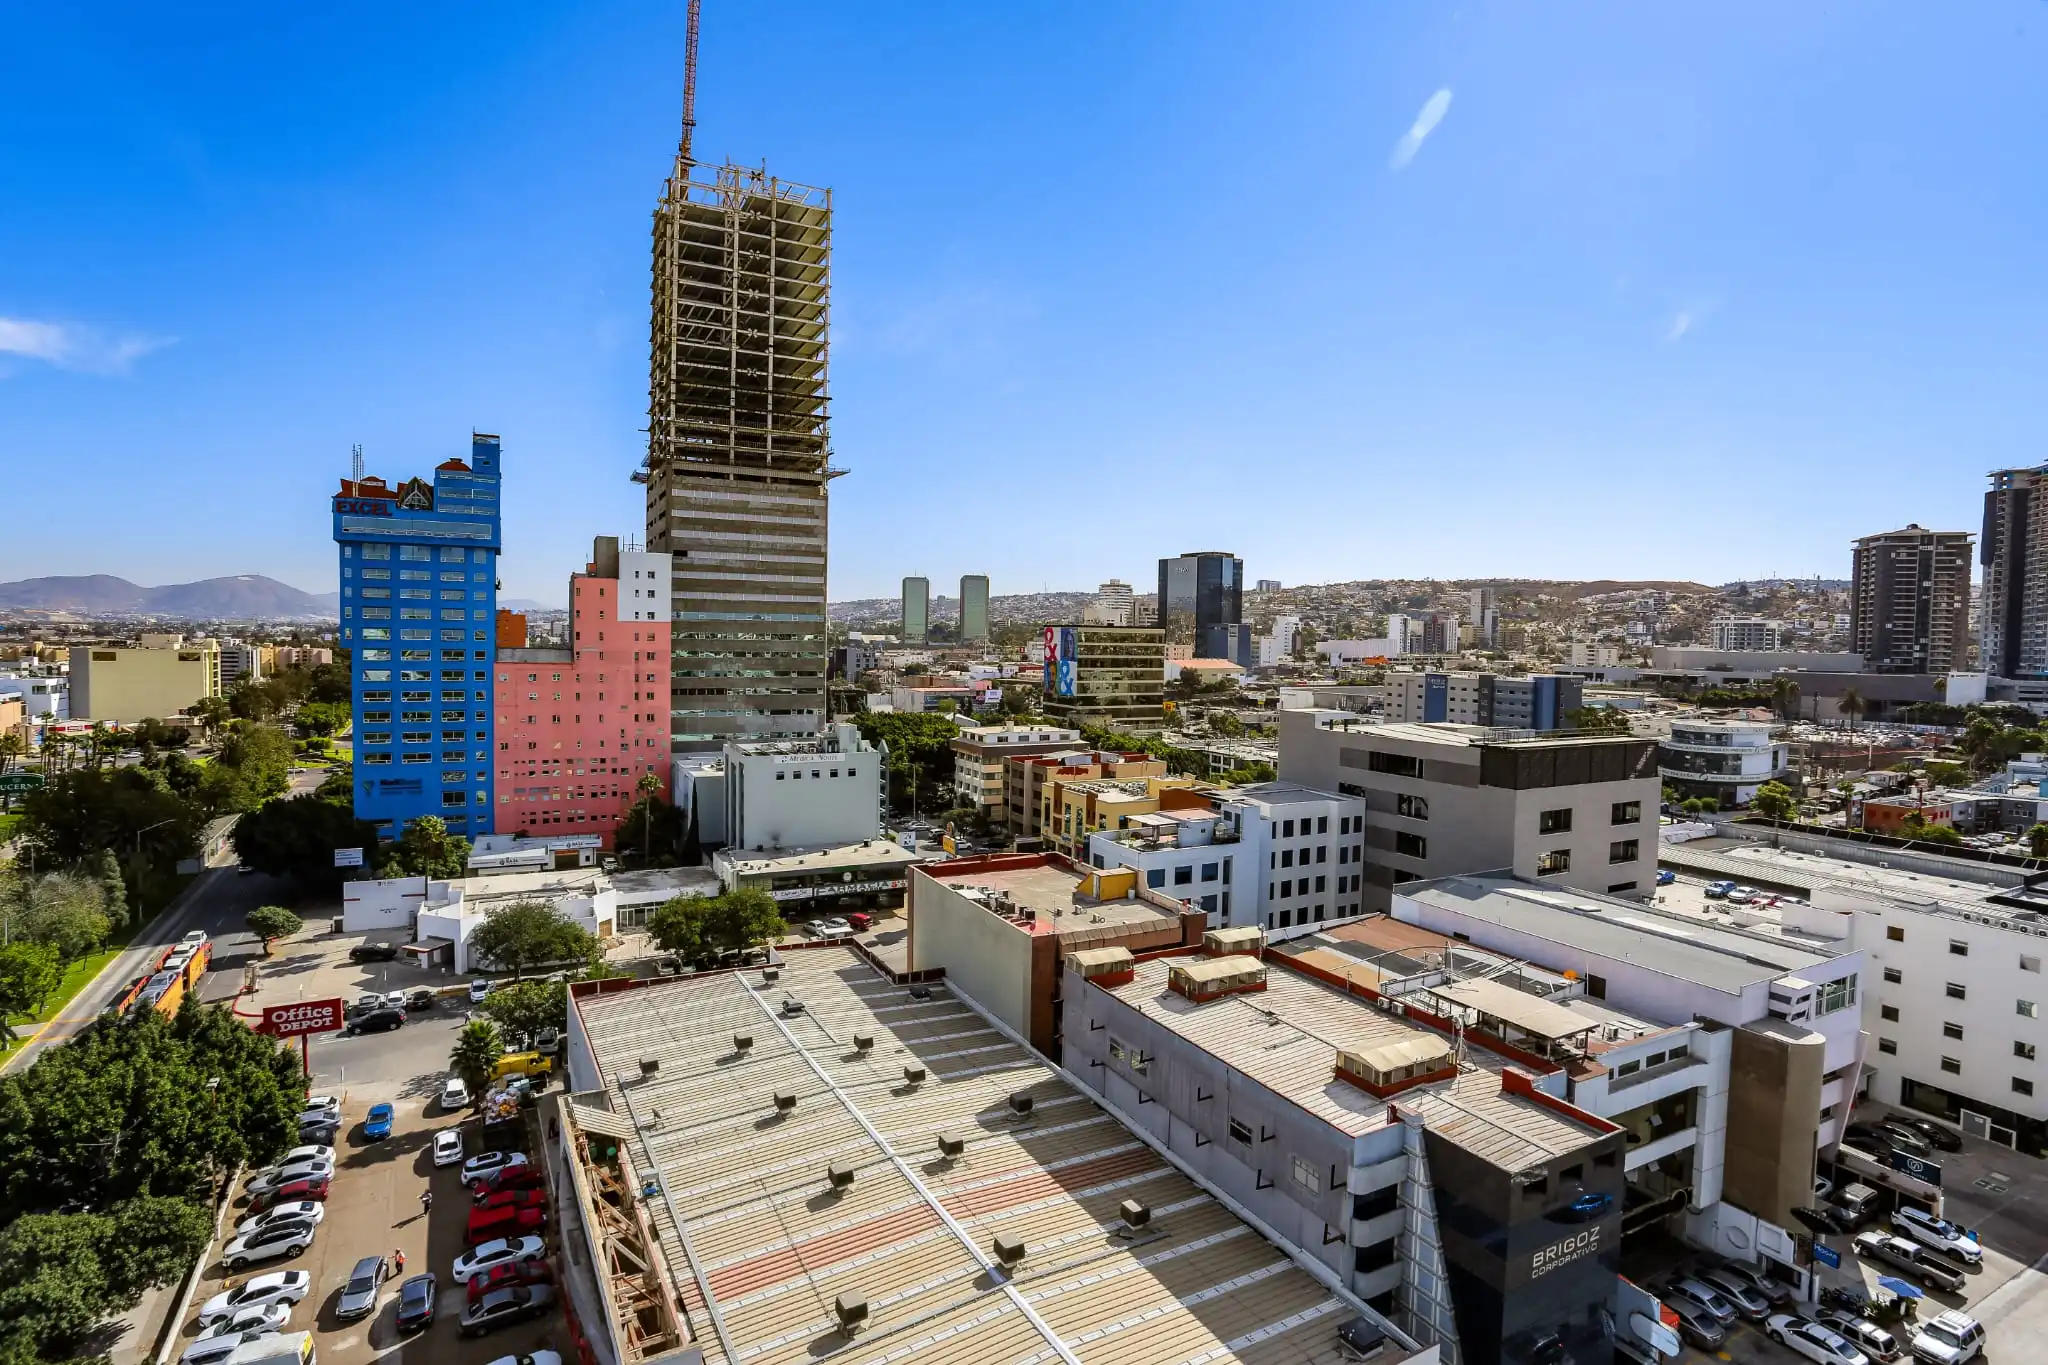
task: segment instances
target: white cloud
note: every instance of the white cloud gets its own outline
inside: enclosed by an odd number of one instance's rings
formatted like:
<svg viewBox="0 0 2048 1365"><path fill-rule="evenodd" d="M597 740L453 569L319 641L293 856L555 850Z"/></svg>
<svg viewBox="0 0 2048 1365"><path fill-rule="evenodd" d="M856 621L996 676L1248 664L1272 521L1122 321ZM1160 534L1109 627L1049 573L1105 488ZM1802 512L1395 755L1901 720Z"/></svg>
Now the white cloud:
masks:
<svg viewBox="0 0 2048 1365"><path fill-rule="evenodd" d="M1680 310L1673 317L1668 325L1665 338L1667 342L1676 342L1685 336L1691 329L1697 319L1691 310Z"/></svg>
<svg viewBox="0 0 2048 1365"><path fill-rule="evenodd" d="M0 316L0 354L42 361L60 368L98 374L125 374L137 359L172 343L174 339L138 334L111 334L79 325Z"/></svg>
<svg viewBox="0 0 2048 1365"><path fill-rule="evenodd" d="M1412 125L1396 144L1390 157L1389 165L1392 170L1398 171L1406 167L1416 156L1425 140L1446 116L1452 100L1452 91L1447 87L1438 90L1425 102Z"/></svg>

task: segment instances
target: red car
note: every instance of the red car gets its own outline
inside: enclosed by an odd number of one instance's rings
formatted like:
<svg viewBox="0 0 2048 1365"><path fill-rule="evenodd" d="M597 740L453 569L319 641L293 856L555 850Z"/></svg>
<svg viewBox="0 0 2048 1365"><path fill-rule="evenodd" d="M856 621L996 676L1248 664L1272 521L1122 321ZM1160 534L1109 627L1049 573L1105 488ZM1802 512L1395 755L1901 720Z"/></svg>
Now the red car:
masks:
<svg viewBox="0 0 2048 1365"><path fill-rule="evenodd" d="M872 926L872 917L866 913L854 912L845 916L852 929L858 932L865 932Z"/></svg>
<svg viewBox="0 0 2048 1365"><path fill-rule="evenodd" d="M278 1204L297 1201L323 1202L328 1198L331 1182L329 1178L307 1178L289 1182L263 1192L252 1198L248 1207L252 1213L261 1213Z"/></svg>
<svg viewBox="0 0 2048 1365"><path fill-rule="evenodd" d="M483 1204L489 1196L508 1190L540 1189L545 1181L539 1167L531 1165L520 1165L503 1168L480 1180L472 1187L474 1200L479 1205Z"/></svg>
<svg viewBox="0 0 2048 1365"><path fill-rule="evenodd" d="M506 1207L529 1208L546 1208L546 1192L539 1189L516 1189L508 1188L492 1192L476 1202L479 1210Z"/></svg>
<svg viewBox="0 0 2048 1365"><path fill-rule="evenodd" d="M546 1224L546 1211L538 1207L508 1206L473 1209L469 1217L466 1232L466 1244L473 1246L501 1237L509 1238L538 1233Z"/></svg>
<svg viewBox="0 0 2048 1365"><path fill-rule="evenodd" d="M504 1287L553 1282L552 1269L544 1258L538 1260L505 1262L471 1278L467 1286L469 1303L476 1303L487 1293Z"/></svg>

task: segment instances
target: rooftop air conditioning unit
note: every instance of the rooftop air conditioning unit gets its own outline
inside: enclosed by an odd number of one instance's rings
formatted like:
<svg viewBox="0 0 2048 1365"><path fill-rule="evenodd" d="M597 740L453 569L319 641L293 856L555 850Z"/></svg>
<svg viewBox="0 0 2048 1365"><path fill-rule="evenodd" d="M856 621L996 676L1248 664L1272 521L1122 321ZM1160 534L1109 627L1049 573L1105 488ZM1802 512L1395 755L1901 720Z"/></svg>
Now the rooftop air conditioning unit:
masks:
<svg viewBox="0 0 2048 1365"><path fill-rule="evenodd" d="M857 1052L865 1053L872 1050L875 1044L875 1038L869 1034L855 1034L853 1038L853 1045Z"/></svg>
<svg viewBox="0 0 2048 1365"><path fill-rule="evenodd" d="M650 1077L658 1072L660 1064L657 1058L647 1057L640 1060L640 1069L643 1077Z"/></svg>
<svg viewBox="0 0 2048 1365"><path fill-rule="evenodd" d="M803 1001L793 997L785 998L782 1004L782 1012L786 1015L798 1015L804 1012L805 1006Z"/></svg>
<svg viewBox="0 0 2048 1365"><path fill-rule="evenodd" d="M794 1110L797 1105L798 1097L794 1092L778 1091L773 1094L773 1102L777 1111L786 1113Z"/></svg>
<svg viewBox="0 0 2048 1365"><path fill-rule="evenodd" d="M913 999L922 1000L927 1000L931 998L931 991L928 985L920 983L909 987L909 994Z"/></svg>
<svg viewBox="0 0 2048 1365"><path fill-rule="evenodd" d="M1022 1239L1006 1234L999 1234L992 1240L992 1249L997 1260L1006 1267L1014 1266L1022 1260L1026 1253L1026 1245Z"/></svg>
<svg viewBox="0 0 2048 1365"><path fill-rule="evenodd" d="M965 1143L963 1138L941 1132L937 1138L937 1145L942 1156L950 1159L959 1157L964 1153Z"/></svg>
<svg viewBox="0 0 2048 1365"><path fill-rule="evenodd" d="M841 1332L849 1337L864 1324L868 1316L868 1304L865 1298L850 1294L840 1294L835 1301L834 1308Z"/></svg>
<svg viewBox="0 0 2048 1365"><path fill-rule="evenodd" d="M752 1035L747 1033L735 1033L732 1037L732 1041L735 1052L740 1053L747 1053L753 1045L754 1040Z"/></svg>
<svg viewBox="0 0 2048 1365"><path fill-rule="evenodd" d="M773 983L779 980L779 969L771 967L762 969L762 982L765 984Z"/></svg>
<svg viewBox="0 0 2048 1365"><path fill-rule="evenodd" d="M1150 1224L1152 1214L1149 1206L1135 1199L1127 1199L1121 1203L1118 1210L1123 1232L1127 1235L1136 1233Z"/></svg>
<svg viewBox="0 0 2048 1365"><path fill-rule="evenodd" d="M828 1166L827 1176L830 1186L835 1190L843 1190L855 1182L855 1170L849 1166L835 1163Z"/></svg>
<svg viewBox="0 0 2048 1365"><path fill-rule="evenodd" d="M1027 1118L1032 1112L1034 1101L1032 1095L1024 1090L1009 1095L1008 1104L1012 1112L1020 1118Z"/></svg>
<svg viewBox="0 0 2048 1365"><path fill-rule="evenodd" d="M926 1078L926 1068L920 1065L911 1064L904 1067L903 1072L906 1083L914 1086L923 1082Z"/></svg>

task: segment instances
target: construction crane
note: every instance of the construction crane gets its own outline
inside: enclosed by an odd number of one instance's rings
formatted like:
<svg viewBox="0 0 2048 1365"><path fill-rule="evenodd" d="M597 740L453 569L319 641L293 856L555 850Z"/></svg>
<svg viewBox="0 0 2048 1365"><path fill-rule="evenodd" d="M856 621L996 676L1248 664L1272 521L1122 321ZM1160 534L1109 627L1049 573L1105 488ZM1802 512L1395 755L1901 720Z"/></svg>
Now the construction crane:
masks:
<svg viewBox="0 0 2048 1365"><path fill-rule="evenodd" d="M695 125L694 113L701 0L688 0L686 28L685 76L682 129L679 150L680 159L686 167L693 164L693 140Z"/></svg>

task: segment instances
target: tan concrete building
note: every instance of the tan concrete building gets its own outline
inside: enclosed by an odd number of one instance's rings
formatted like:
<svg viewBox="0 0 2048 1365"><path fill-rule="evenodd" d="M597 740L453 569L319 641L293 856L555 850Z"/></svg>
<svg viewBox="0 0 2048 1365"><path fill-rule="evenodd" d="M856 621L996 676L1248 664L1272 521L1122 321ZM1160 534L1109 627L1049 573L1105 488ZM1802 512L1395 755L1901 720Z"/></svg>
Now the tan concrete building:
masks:
<svg viewBox="0 0 2048 1365"><path fill-rule="evenodd" d="M129 724L152 718L162 719L222 693L221 660L217 642L205 639L188 641L181 635L144 634L138 646L79 646L69 650L71 718Z"/></svg>
<svg viewBox="0 0 2048 1365"><path fill-rule="evenodd" d="M1011 724L964 728L950 744L955 758L954 787L959 804L980 808L988 819L997 824L1004 823L1005 789L1004 778L1005 760L1014 755L1037 756L1073 749L1083 743L1079 731L1054 727Z"/></svg>

